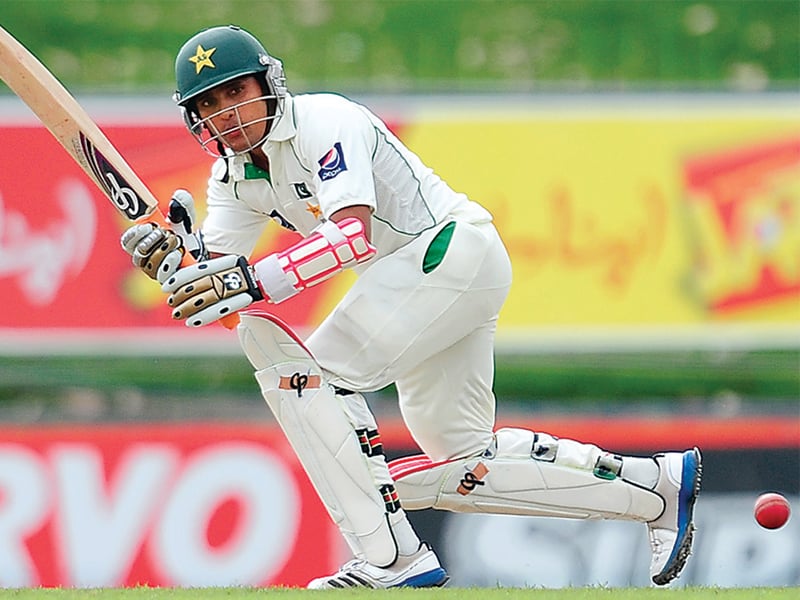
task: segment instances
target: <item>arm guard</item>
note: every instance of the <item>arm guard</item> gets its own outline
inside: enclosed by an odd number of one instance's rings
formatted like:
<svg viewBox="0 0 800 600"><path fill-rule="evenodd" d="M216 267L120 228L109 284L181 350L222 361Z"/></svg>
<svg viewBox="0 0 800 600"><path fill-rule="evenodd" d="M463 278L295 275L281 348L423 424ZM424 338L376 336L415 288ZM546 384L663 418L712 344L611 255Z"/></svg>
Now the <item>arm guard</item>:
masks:
<svg viewBox="0 0 800 600"><path fill-rule="evenodd" d="M317 228L306 238L285 250L269 255L254 265L255 273L260 285L271 303L278 303L283 301L304 289L320 283L346 268L365 262L374 256L377 250L367 238L363 223L359 219L351 217L338 222L327 221Z"/></svg>

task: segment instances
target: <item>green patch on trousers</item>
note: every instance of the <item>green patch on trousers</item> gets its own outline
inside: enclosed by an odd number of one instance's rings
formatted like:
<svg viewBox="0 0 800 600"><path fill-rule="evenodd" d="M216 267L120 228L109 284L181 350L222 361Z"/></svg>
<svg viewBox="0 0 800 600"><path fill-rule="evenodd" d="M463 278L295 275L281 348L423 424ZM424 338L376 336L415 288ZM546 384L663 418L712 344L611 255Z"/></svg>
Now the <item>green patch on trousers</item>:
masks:
<svg viewBox="0 0 800 600"><path fill-rule="evenodd" d="M441 263L450 244L455 227L455 222L450 222L439 231L431 242L423 258L422 269L425 274L432 272Z"/></svg>

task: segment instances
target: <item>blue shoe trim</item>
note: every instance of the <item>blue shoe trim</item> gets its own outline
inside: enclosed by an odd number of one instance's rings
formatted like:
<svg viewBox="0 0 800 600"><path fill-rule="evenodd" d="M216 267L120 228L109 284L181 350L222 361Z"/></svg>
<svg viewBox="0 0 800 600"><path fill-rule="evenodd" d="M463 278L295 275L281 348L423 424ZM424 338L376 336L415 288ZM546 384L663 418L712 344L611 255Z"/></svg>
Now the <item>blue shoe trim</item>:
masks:
<svg viewBox="0 0 800 600"><path fill-rule="evenodd" d="M698 457L696 451L692 450L685 453L683 459L683 465L681 487L679 494L678 537L683 537L687 527L692 523L694 505L697 494L697 482L699 476L698 463Z"/></svg>
<svg viewBox="0 0 800 600"><path fill-rule="evenodd" d="M652 579L658 584L666 583L677 575L685 563L690 551L694 528L693 523L693 510L699 491L702 472L701 460L699 450L695 449L684 453L682 466L681 483L678 499L677 537L669 558L661 572Z"/></svg>
<svg viewBox="0 0 800 600"><path fill-rule="evenodd" d="M445 570L441 568L437 568L430 571L413 576L392 587L413 587L417 588L436 587L441 587L447 582L449 578Z"/></svg>

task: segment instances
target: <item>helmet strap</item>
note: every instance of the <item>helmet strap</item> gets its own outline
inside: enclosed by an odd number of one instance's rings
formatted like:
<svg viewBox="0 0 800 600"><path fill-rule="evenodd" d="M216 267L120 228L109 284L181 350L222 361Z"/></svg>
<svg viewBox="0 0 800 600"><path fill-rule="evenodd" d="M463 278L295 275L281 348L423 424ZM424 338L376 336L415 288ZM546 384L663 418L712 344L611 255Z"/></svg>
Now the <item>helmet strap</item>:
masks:
<svg viewBox="0 0 800 600"><path fill-rule="evenodd" d="M217 152L220 157L226 156L226 147L221 141L219 138L215 138L215 142L217 147Z"/></svg>

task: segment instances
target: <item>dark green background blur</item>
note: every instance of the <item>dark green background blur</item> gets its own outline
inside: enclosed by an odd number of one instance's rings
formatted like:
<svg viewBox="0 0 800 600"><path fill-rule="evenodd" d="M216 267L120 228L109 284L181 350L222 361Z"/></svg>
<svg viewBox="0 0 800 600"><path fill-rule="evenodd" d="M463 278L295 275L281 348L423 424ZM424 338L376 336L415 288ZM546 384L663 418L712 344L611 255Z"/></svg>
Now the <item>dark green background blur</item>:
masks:
<svg viewBox="0 0 800 600"><path fill-rule="evenodd" d="M197 31L208 26L232 23L244 27L261 39L272 53L284 60L290 84L296 91L331 87L348 91L526 91L556 88L575 90L688 89L740 90L797 89L800 78L800 2L794 0L166 0L3 0L0 4L0 23L31 49L74 91L170 92L174 57L182 43Z"/></svg>
<svg viewBox="0 0 800 600"><path fill-rule="evenodd" d="M0 22L49 66L73 93L152 94L168 97L174 88L172 70L175 52L188 37L206 26L237 23L261 38L270 51L283 59L292 91L329 90L351 93L434 93L651 92L678 91L741 93L800 91L800 0L781 0L231 0L1 0ZM496 392L509 406L610 411L635 407L727 414L750 410L800 411L800 350L593 353L574 355L499 355ZM5 418L26 421L54 418L135 418L144 414L165 418L185 414L237 416L233 406L264 410L247 363L240 358L87 357L0 357L0 407Z"/></svg>

